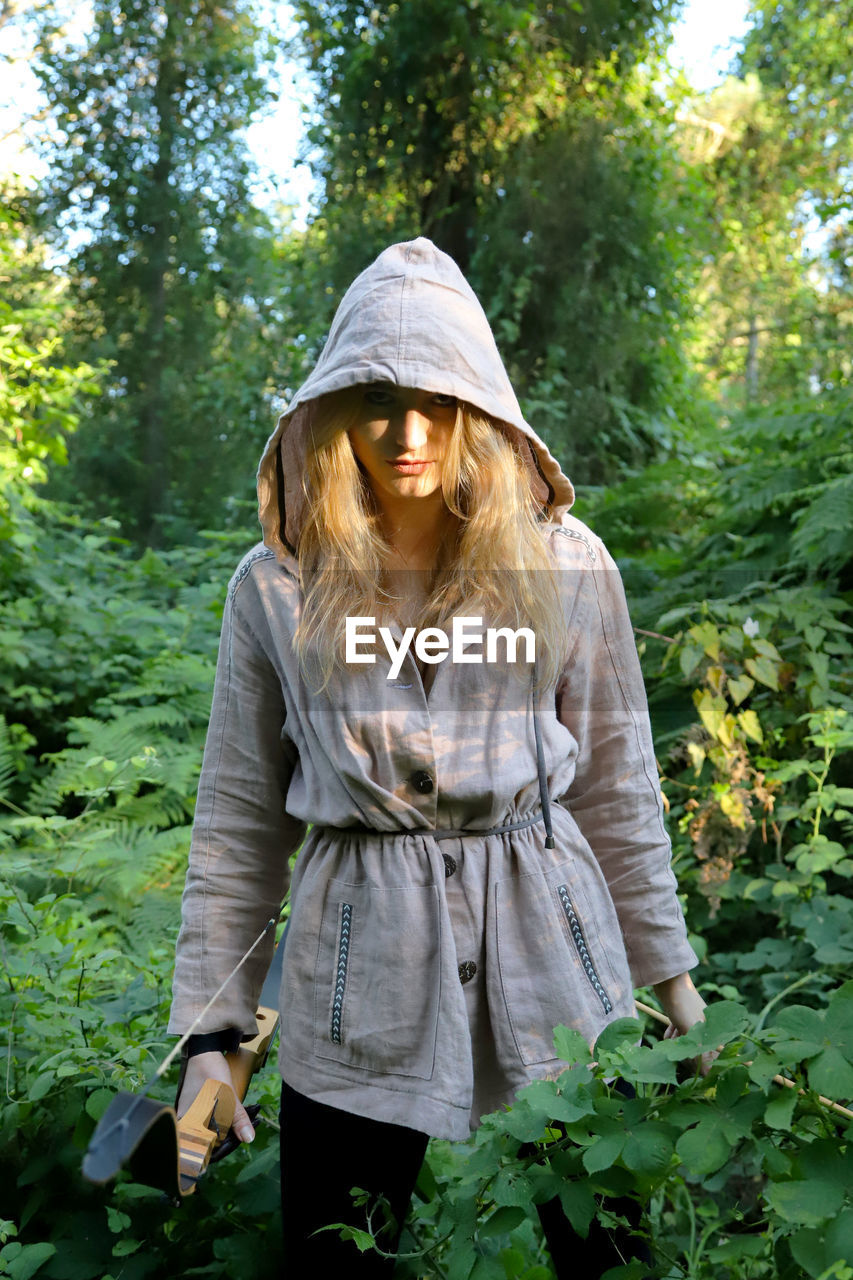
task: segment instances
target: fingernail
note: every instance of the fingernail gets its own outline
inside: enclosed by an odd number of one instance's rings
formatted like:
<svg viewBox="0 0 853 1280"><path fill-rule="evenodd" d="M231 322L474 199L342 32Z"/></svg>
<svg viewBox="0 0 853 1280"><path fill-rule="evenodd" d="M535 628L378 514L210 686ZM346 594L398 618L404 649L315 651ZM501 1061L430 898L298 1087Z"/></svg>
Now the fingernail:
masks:
<svg viewBox="0 0 853 1280"><path fill-rule="evenodd" d="M255 1134L253 1129L251 1126L245 1125L238 1130L238 1135L243 1142L249 1143L253 1141Z"/></svg>

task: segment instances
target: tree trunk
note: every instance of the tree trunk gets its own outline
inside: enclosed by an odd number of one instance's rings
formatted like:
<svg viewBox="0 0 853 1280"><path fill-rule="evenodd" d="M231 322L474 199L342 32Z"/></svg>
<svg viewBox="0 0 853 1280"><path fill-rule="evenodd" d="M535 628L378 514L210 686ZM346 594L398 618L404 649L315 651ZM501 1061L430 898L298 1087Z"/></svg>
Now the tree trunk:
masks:
<svg viewBox="0 0 853 1280"><path fill-rule="evenodd" d="M158 152L152 176L150 222L152 228L145 288L148 318L146 329L146 364L141 378L140 415L143 437L144 490L139 533L149 545L155 545L163 537L156 520L167 508L170 485L169 460L165 437L165 400L163 380L166 363L165 342L172 198L169 180L172 170L175 127L174 100L176 85L176 67L173 52L173 14L170 9L160 45L158 71L154 95L158 125Z"/></svg>
<svg viewBox="0 0 853 1280"><path fill-rule="evenodd" d="M745 375L746 403L748 406L756 401L758 396L759 362L759 330L756 314L752 311L749 318L747 357Z"/></svg>

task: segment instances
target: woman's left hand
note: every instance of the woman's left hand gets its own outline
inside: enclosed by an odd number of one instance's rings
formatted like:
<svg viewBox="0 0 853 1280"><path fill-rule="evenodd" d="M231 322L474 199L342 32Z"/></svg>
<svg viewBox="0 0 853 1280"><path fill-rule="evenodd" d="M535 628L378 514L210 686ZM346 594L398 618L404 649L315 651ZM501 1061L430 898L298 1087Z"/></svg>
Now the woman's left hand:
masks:
<svg viewBox="0 0 853 1280"><path fill-rule="evenodd" d="M695 987L689 974L685 973L653 985L654 990L670 1020L670 1024L665 1033L665 1038L673 1038L688 1031L697 1021L704 1021L706 1003ZM714 1059L719 1055L713 1050L701 1054L699 1060L699 1069L702 1075L707 1074Z"/></svg>

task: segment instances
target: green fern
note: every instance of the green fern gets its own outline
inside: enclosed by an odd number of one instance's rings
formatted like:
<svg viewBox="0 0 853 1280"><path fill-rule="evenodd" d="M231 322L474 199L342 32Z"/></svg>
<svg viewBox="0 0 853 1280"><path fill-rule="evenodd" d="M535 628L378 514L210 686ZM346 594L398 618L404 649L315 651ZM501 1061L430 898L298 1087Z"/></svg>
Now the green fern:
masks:
<svg viewBox="0 0 853 1280"><path fill-rule="evenodd" d="M16 756L8 726L4 717L0 716L0 801L8 801L11 791L11 785L17 774L17 767Z"/></svg>
<svg viewBox="0 0 853 1280"><path fill-rule="evenodd" d="M849 469L853 461L852 455L846 459L848 473L836 476L822 484L811 486L796 496L809 498L808 503L798 521L790 542L795 559L800 563L816 569L826 566L839 567L853 557L853 528L850 517L853 506L853 473Z"/></svg>

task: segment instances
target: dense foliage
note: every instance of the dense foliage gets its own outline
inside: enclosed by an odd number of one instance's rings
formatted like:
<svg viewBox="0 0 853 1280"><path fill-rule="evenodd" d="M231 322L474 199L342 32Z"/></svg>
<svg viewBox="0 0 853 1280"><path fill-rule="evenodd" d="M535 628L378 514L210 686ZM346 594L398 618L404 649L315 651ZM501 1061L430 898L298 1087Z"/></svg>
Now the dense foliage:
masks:
<svg viewBox="0 0 853 1280"><path fill-rule="evenodd" d="M702 955L704 990L718 1001L709 1026L689 1040L638 1047L634 1024L614 1026L596 1047L597 1067L573 1070L556 1085L537 1085L508 1113L486 1123L468 1150L434 1142L406 1244L403 1275L548 1277L547 1259L532 1220L534 1202L558 1191L575 1225L584 1231L601 1195L634 1192L648 1205L648 1229L672 1276L822 1277L835 1256L848 1257L851 1186L844 1119L817 1105L814 1095L853 1096L853 990L844 984L853 954L853 903L847 890L853 867L842 841L853 792L837 782L836 758L853 745L853 724L841 681L852 649L833 596L824 597L823 612L802 587L682 609L680 633L661 660L646 653L651 690L679 703L687 731L675 733L665 781L677 867ZM179 892L224 586L240 550L239 535L209 538L197 549L134 555L106 528L87 527L49 506L28 519L28 551L7 560L0 609L12 645L4 650L2 767L4 808L4 1002L9 1028L2 1144L7 1181L24 1171L11 1216L22 1237L7 1242L9 1273L63 1277L144 1276L157 1272L266 1275L256 1233L275 1233L275 1134L268 1124L251 1150L218 1167L180 1213L125 1178L109 1197L79 1182L81 1153L114 1088L138 1088L162 1055ZM727 1047L708 1079L676 1072L676 1062L716 1043ZM629 1104L603 1082L617 1074L639 1087ZM274 1072L259 1084L269 1119L274 1115ZM780 1070L807 1090L802 1098L771 1083ZM580 1048L565 1031L557 1042L572 1061ZM541 1147L556 1142L561 1154L542 1164Z"/></svg>
<svg viewBox="0 0 853 1280"><path fill-rule="evenodd" d="M259 448L269 424L264 398L275 364L274 300L282 287L272 225L251 203L251 167L242 129L271 97L263 73L275 45L243 4L192 0L116 5L105 1L94 4L91 34L83 42L47 11L42 20L37 70L53 110L54 130L42 145L50 160L49 176L25 204L48 240L72 248L67 268L76 316L67 338L70 350L109 362L110 371L92 430L77 435L69 478L54 477L55 492L86 501L91 511L118 516L127 532L148 544L185 537L234 497L234 467L242 465L247 438ZM193 486L192 474L204 466L204 486Z"/></svg>
<svg viewBox="0 0 853 1280"><path fill-rule="evenodd" d="M181 887L226 581L256 535L250 474L279 395L316 357L339 289L390 239L423 232L457 253L483 297L528 415L579 483L578 513L605 538L624 570L648 686L676 873L701 966L694 976L711 1005L706 1025L675 1041L629 1019L610 1027L591 1054L571 1031L556 1029L558 1053L577 1065L554 1083L538 1082L463 1145L432 1142L406 1232L399 1275L454 1280L547 1280L552 1274L533 1206L556 1193L581 1234L615 1195L636 1197L664 1280L853 1280L853 1154L849 1116L820 1100L853 1101L853 827L851 657L851 225L844 205L849 186L850 26L837 20L842 6L792 0L756 5L735 75L705 95L664 74L667 4L594 0L562 7L533 2L363 6L347 2L297 4L302 55L321 89L312 143L325 194L305 231L254 210L241 124L265 101L269 45L249 4L145 0L119 7L97 0L88 36L70 33L51 4L34 6L55 165L35 191L7 180L0 228L0 832L0 1007L4 1027L0 1167L8 1192L0 1227L0 1275L78 1280L196 1274L265 1280L277 1258L276 1070L254 1082L266 1116L255 1143L215 1168L180 1210L124 1175L107 1191L82 1183L81 1153L116 1089L138 1089L162 1058ZM723 1046L707 1078L690 1065L698 1051ZM637 1089L630 1102L609 1081L622 1078ZM618 1267L609 1280L647 1273Z"/></svg>

